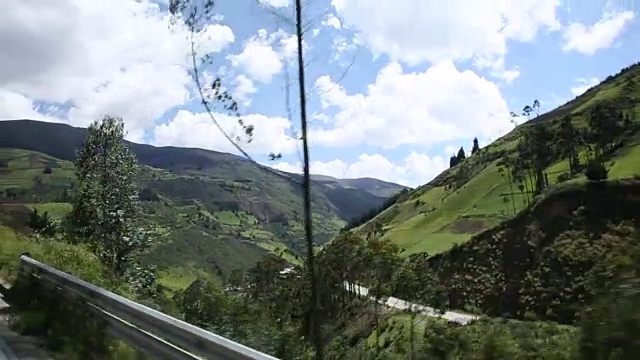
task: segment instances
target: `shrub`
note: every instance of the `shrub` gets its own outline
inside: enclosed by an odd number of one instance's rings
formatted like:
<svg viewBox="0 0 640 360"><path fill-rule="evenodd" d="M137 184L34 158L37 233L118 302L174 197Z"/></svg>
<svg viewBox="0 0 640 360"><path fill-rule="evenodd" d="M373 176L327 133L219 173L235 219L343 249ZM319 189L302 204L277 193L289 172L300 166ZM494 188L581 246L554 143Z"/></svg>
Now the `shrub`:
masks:
<svg viewBox="0 0 640 360"><path fill-rule="evenodd" d="M588 180L593 182L606 180L608 177L608 170L603 164L596 162L592 162L587 166L585 170L585 174Z"/></svg>
<svg viewBox="0 0 640 360"><path fill-rule="evenodd" d="M568 181L570 177L570 174L568 173L563 173L557 176L557 183L562 183Z"/></svg>

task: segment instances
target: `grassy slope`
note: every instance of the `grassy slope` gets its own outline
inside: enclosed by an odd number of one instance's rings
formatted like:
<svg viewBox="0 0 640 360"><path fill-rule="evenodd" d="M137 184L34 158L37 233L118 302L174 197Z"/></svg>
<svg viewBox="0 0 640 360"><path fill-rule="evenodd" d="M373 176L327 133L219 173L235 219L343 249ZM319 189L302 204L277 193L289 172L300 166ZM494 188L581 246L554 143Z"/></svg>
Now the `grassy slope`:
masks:
<svg viewBox="0 0 640 360"><path fill-rule="evenodd" d="M447 250L457 243L465 242L474 235L514 216L511 203L503 200L510 191L507 181L500 176L497 165L499 153L513 151L527 123L518 127L508 134L482 149L464 162L469 166L471 176L469 181L458 190L447 186L451 184L460 166L445 171L429 183L415 190L405 199L387 209L370 221L356 229L360 231L368 229L376 221L384 226L385 237L395 242L405 249L404 255L420 252L437 253ZM533 120L547 122L553 127L564 114L573 114L575 126L584 126L586 120L584 114L595 104L601 101L615 99L621 108L630 111L635 108L636 114L640 114L640 66L636 65L626 72L611 78L570 102ZM611 179L622 179L637 176L640 172L640 134L635 134L627 139L621 148L614 155L609 162ZM552 165L547 171L552 188L560 186L557 182L557 176L569 170L567 161L561 161ZM516 198L516 211L520 211L523 207L524 196L520 193ZM578 176L568 182L580 182L584 180L584 176Z"/></svg>
<svg viewBox="0 0 640 360"><path fill-rule="evenodd" d="M158 265L166 285L171 288L184 287L197 277L203 275L203 270L215 275L227 274L234 269L247 269L267 251L282 253L285 258L296 261L288 247L299 234L301 227L294 219L287 219L286 209L281 203L292 200L284 196L270 202L265 200L270 209L253 209L256 216L247 213L250 208L239 207L236 211L224 210L227 203L233 203L232 195L224 194L224 186L234 190L234 186L247 186L246 184L222 181L206 176L179 175L156 169L145 167L144 171L147 186L161 194L159 201L144 202L151 218L157 225L157 244L146 257L147 262ZM29 210L35 208L42 212L46 211L54 218L62 218L70 209L70 204L59 199L72 180L74 175L72 163L43 154L24 150L0 148L0 160L8 162L8 167L0 169L0 223L19 231L26 232L25 225ZM343 225L343 221L327 211L317 211L316 218L320 233L325 232L329 236ZM267 217L283 213L283 219L293 225L278 229ZM44 165L52 166L52 174L43 174ZM250 196L253 189L245 190L244 195ZM162 190L166 188L168 195L163 197Z"/></svg>
<svg viewBox="0 0 640 360"><path fill-rule="evenodd" d="M231 199L232 202L251 201L258 200L263 203L283 202L279 207L290 208L301 212L302 202L300 188L301 184L300 175L280 172L268 171L264 166L258 165L239 156L207 150L191 148L163 147L132 143L128 143L141 164L168 171L178 176L203 177L216 180L218 185L223 186L225 181L229 182L226 187L235 187L235 192L244 194L242 199ZM22 149L42 153L58 159L70 161L75 157L74 152L82 145L86 130L62 124L47 123L29 120L16 120L12 121L0 121L0 147ZM314 182L313 187L315 211L323 215L337 216L344 220L356 217L380 205L392 192L401 190L402 186L373 179L356 179L337 183ZM338 204L327 197L338 198L346 197L355 201ZM330 236L321 235L323 229L317 229L321 241ZM247 190L252 190L251 194L243 193ZM288 211L288 216L292 215L294 211ZM179 182L187 182L179 178Z"/></svg>

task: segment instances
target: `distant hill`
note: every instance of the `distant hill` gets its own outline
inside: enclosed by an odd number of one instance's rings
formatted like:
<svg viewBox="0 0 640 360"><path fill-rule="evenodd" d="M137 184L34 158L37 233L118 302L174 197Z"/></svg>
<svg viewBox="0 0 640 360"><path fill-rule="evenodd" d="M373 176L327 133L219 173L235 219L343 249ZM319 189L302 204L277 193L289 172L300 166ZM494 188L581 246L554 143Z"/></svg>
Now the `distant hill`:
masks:
<svg viewBox="0 0 640 360"><path fill-rule="evenodd" d="M405 189L409 189L409 187L373 178L340 179L324 175L312 175L312 179L325 185L330 186L340 186L346 188L352 188L364 190L374 195L381 197L390 197Z"/></svg>
<svg viewBox="0 0 640 360"><path fill-rule="evenodd" d="M523 143L537 131L547 137L536 150L545 152L544 167L540 172L546 181L544 193L552 192L567 185L585 182L584 165L593 158L596 147L589 122L594 111L598 110L597 119L607 126L614 124L615 133L611 139L604 141L610 145L600 157L608 169L609 179L627 179L640 176L640 63L622 70L568 103L538 116L533 108L531 119L451 168L446 170L428 183L399 198L395 203L353 231L359 232L378 231L404 249L404 255L426 252L430 254L439 253L450 249L453 245L466 242L474 236L509 219L535 201L538 196L532 192L534 185L528 178L533 179L535 174L525 172L522 176L525 181L508 180L510 168L532 164L533 159L525 153L532 153L534 145ZM575 128L575 140L578 150L577 159L580 170L571 175L569 160L562 153L560 135L561 127L569 123Z"/></svg>
<svg viewBox="0 0 640 360"><path fill-rule="evenodd" d="M163 242L152 251L151 256L154 262L169 267L176 264L189 263L212 270L226 272L238 267L250 266L264 251L286 252L293 256L304 249L302 221L303 207L300 178L297 174L279 173L235 155L194 148L158 147L142 144L128 143L143 168L144 195L152 199L145 204L159 224ZM78 148L82 145L86 129L73 127L68 125L27 120L0 121L0 203L11 204L11 211L15 216L21 204L27 208L38 207L63 214L74 179L72 161ZM315 239L318 246L332 238L351 218L360 216L383 203L395 191L400 191L404 186L373 179L335 180L329 181L313 181L312 187ZM44 173L44 168L51 168L51 173Z"/></svg>

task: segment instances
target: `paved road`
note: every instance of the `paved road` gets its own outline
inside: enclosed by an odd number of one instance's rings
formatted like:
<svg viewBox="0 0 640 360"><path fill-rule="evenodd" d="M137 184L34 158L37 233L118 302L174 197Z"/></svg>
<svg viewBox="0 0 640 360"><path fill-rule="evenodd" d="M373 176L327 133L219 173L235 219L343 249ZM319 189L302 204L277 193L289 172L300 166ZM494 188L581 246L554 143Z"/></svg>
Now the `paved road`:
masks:
<svg viewBox="0 0 640 360"><path fill-rule="evenodd" d="M22 336L12 331L9 327L10 308L0 294L0 360L49 360L53 358L43 349L42 342L38 339L31 337ZM0 286L7 286L0 278Z"/></svg>
<svg viewBox="0 0 640 360"><path fill-rule="evenodd" d="M380 302L389 307L401 310L411 309L424 315L434 317L439 317L461 325L465 325L479 318L479 316L452 311L447 311L444 313L437 312L434 308L422 305L411 303L404 300L393 297L389 297L385 300L382 298ZM369 296L369 289L358 285L353 285L354 289L356 293L362 296ZM345 288L349 289L349 284L345 282Z"/></svg>

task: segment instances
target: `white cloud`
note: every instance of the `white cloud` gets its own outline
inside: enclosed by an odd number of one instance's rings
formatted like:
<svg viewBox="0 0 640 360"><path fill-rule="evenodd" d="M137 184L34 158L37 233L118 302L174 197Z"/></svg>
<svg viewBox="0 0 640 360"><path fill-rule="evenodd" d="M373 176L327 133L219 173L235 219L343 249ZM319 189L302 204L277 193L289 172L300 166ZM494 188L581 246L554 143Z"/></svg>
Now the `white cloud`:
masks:
<svg viewBox="0 0 640 360"><path fill-rule="evenodd" d="M261 29L256 36L252 37L246 43L241 54L228 56L233 66L241 68L248 76L257 81L265 83L270 82L273 76L281 71L283 66L280 56L276 52L269 43L266 30Z"/></svg>
<svg viewBox="0 0 640 360"><path fill-rule="evenodd" d="M498 74L504 71L504 57L507 52L507 41L512 40L524 42L532 41L541 29L556 30L561 27L556 17L557 0L525 0L516 2L500 0L477 1L453 0L445 2L418 0L381 0L371 7L371 2L366 0L332 0L332 4L343 21L343 25L350 26L359 31L363 41L375 54L388 54L392 60L404 61L411 66L426 61L434 63L444 60L472 60L480 68L490 68ZM506 77L513 77L515 73L508 73Z"/></svg>
<svg viewBox="0 0 640 360"><path fill-rule="evenodd" d="M394 148L401 145L415 145L427 148L449 140L480 138L494 138L499 134L512 128L508 118L509 111L497 85L468 70L459 72L451 61L442 61L423 72L405 73L398 63L389 64L381 70L374 83L368 86L366 94L348 94L339 84L335 84L328 76L320 77L315 83L325 113L336 111L329 125L312 127L309 139L315 145L343 147L364 144L386 148Z"/></svg>
<svg viewBox="0 0 640 360"><path fill-rule="evenodd" d="M333 54L332 61L340 61L342 58L344 53L348 51L356 51L357 44L353 40L349 41L346 37L339 35L333 36L332 50ZM348 66L348 62L344 62L340 64L344 69Z"/></svg>
<svg viewBox="0 0 640 360"><path fill-rule="evenodd" d="M263 5L266 5L278 8L281 7L285 7L289 6L290 2L290 0L259 0L259 3Z"/></svg>
<svg viewBox="0 0 640 360"><path fill-rule="evenodd" d="M27 119L51 122L61 122L55 115L46 115L36 109L36 107L32 100L21 94L0 89L0 119L4 120Z"/></svg>
<svg viewBox="0 0 640 360"><path fill-rule="evenodd" d="M247 74L247 76L253 80L264 83L268 83L272 80L273 76L279 73L284 68L284 61L290 60L295 56L297 49L296 37L288 34L281 29L269 35L266 29L260 29L257 33L245 42L243 50L240 54L230 55L228 57L232 65Z"/></svg>
<svg viewBox="0 0 640 360"><path fill-rule="evenodd" d="M248 106L251 104L251 100L249 99L249 95L254 94L257 90L252 80L241 74L236 77L234 82L235 88L233 92L233 97L244 106Z"/></svg>
<svg viewBox="0 0 640 360"><path fill-rule="evenodd" d="M341 21L333 14L329 13L327 16L322 22L322 25L325 26L332 27L336 29L341 29L342 27Z"/></svg>
<svg viewBox="0 0 640 360"><path fill-rule="evenodd" d="M442 171L447 168L448 162L441 156L432 157L421 153L411 152L400 164L396 164L380 154L361 154L356 162L350 163L337 159L325 162L321 161L313 161L310 165L311 172L314 174L332 176L338 178L355 178L370 177L393 182L409 186L415 186L426 183ZM279 162L272 167L284 171L296 173L300 173L302 168L300 163L293 164L285 162Z"/></svg>
<svg viewBox="0 0 640 360"><path fill-rule="evenodd" d="M239 153L218 129L207 113L199 113L195 114L185 110L180 110L171 121L157 126L154 130L154 137L153 144L159 146L174 146L195 147L237 154ZM221 114L215 114L216 119L226 133L232 137L241 136L241 140L238 143L245 151L258 157L266 157L270 152L279 153L286 155L295 152L297 144L285 134L291 125L287 119L276 117L271 118L260 114L251 114L241 117L245 123L254 125L254 137L250 144L245 142L236 118Z"/></svg>
<svg viewBox="0 0 640 360"><path fill-rule="evenodd" d="M577 96L581 95L589 89L599 84L599 79L595 77L593 77L589 79L581 78L576 79L577 84L573 87L570 90L573 95L577 97Z"/></svg>
<svg viewBox="0 0 640 360"><path fill-rule="evenodd" d="M131 140L140 140L144 130L153 125L156 118L174 106L183 104L189 97L192 84L187 72L190 63L186 28L180 26L170 29L168 15L159 11L157 4L144 0L97 1L89 0L60 0L40 2L20 1L7 3L0 15L0 85L7 92L21 94L32 102L38 100L72 105L65 121L82 127L107 113L124 117ZM208 27L198 41L200 52L218 52L235 40L230 27L215 24ZM25 108L22 117L37 117Z"/></svg>
<svg viewBox="0 0 640 360"><path fill-rule="evenodd" d="M611 47L616 40L625 28L627 24L631 22L635 16L635 12L630 11L613 13L607 13L597 22L590 26L586 26L580 23L573 23L567 26L563 35L564 43L561 48L566 52L573 51L587 55L592 55L599 50Z"/></svg>

